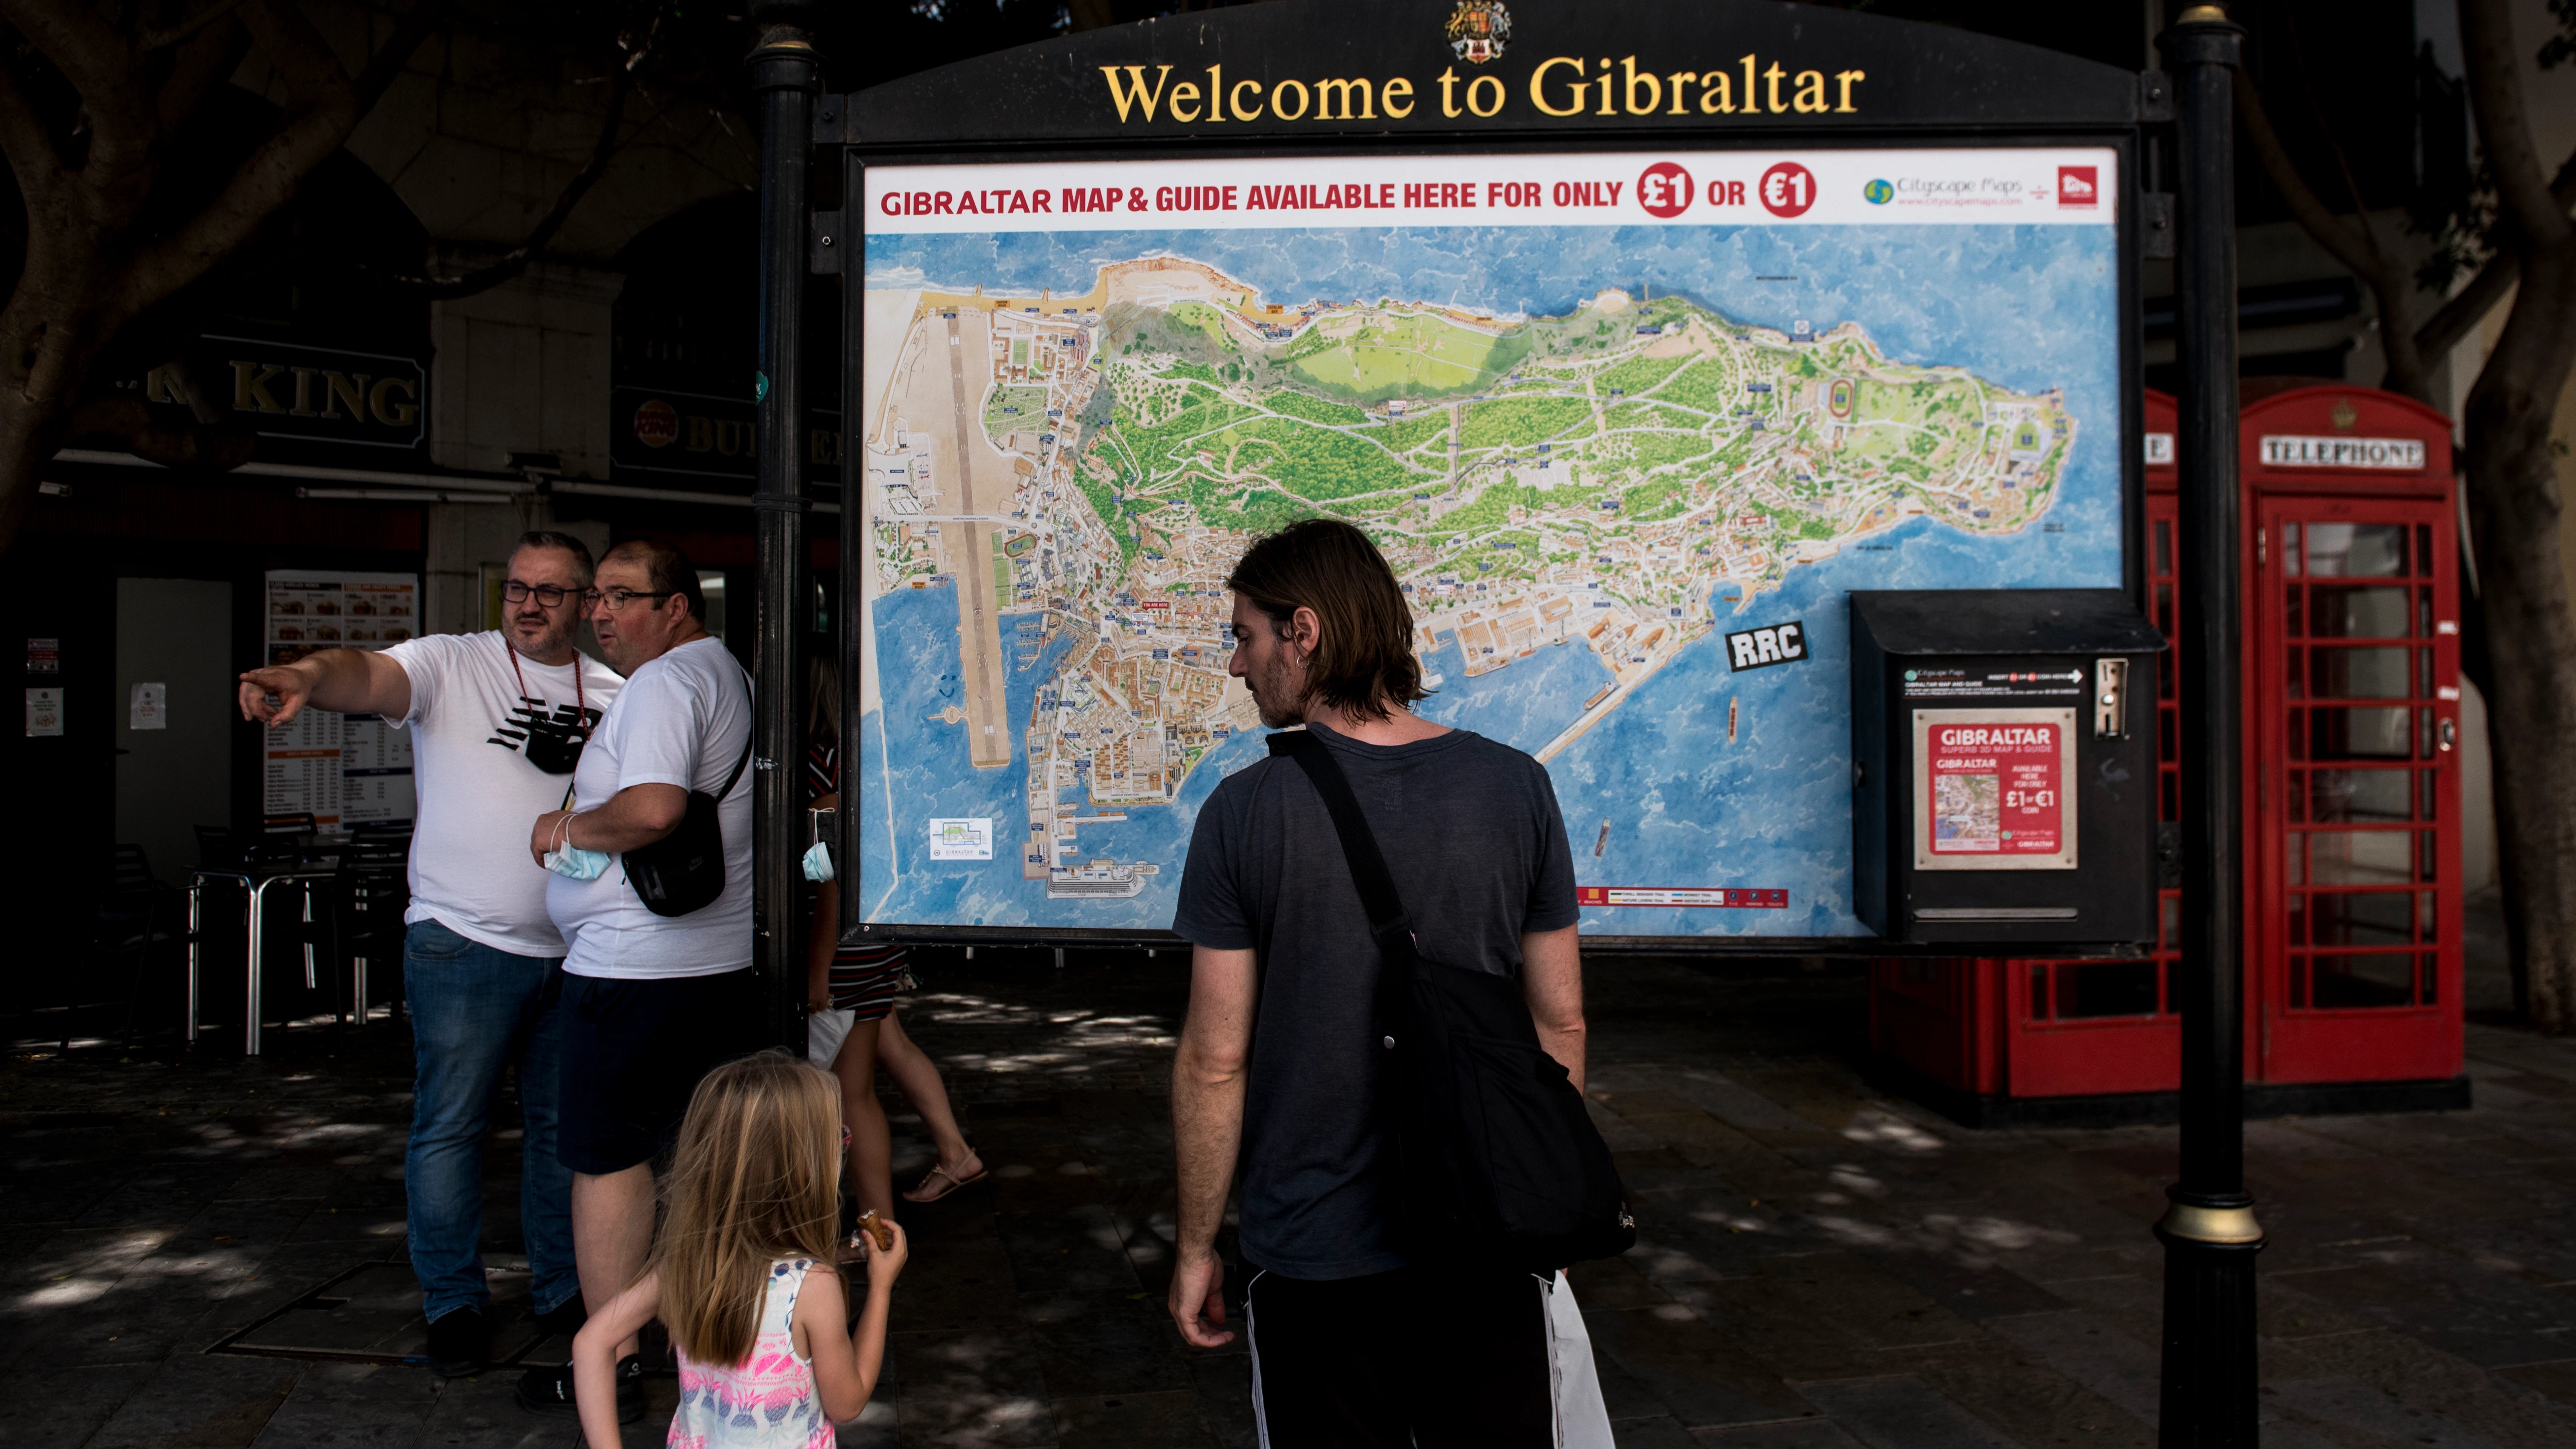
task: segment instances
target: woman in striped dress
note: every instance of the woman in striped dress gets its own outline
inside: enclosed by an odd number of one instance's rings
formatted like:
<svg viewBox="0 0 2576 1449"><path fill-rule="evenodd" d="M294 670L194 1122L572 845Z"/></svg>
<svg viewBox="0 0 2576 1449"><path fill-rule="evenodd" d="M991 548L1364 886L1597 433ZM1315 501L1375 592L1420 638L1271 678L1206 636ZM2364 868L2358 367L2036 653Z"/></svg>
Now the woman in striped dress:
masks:
<svg viewBox="0 0 2576 1449"><path fill-rule="evenodd" d="M890 1129L874 1085L879 1062L910 1101L933 1138L938 1162L903 1199L928 1204L986 1175L987 1169L961 1135L936 1065L902 1030L893 1003L907 976L908 947L898 944L848 946L840 944L839 887L837 880L816 886L809 954L809 1010L851 1009L854 1022L831 1068L842 1084L851 1174L858 1206L894 1219ZM815 652L806 780L809 801L822 808L838 807L839 674L826 648Z"/></svg>

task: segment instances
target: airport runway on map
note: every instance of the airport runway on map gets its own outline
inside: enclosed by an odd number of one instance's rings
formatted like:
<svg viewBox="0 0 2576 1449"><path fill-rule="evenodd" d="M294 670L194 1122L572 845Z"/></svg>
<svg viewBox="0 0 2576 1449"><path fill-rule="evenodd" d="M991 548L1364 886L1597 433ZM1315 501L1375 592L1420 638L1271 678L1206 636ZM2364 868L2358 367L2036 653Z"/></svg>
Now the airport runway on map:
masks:
<svg viewBox="0 0 2576 1449"><path fill-rule="evenodd" d="M958 595L961 660L970 761L974 769L1007 768L1013 755L995 588L991 523L971 522L948 526L961 532L948 546ZM982 309L961 306L948 316L948 349L958 496L955 512L970 517L1006 513L1015 490L1006 459L980 435L984 373L992 356L990 313ZM970 386L966 364L971 355L977 370Z"/></svg>

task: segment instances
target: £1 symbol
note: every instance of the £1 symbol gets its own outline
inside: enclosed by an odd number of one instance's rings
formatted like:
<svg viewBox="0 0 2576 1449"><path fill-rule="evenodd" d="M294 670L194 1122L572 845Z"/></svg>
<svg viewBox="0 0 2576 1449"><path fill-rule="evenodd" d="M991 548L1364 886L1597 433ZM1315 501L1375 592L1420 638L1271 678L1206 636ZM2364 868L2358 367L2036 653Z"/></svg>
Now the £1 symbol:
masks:
<svg viewBox="0 0 2576 1449"><path fill-rule="evenodd" d="M1637 194L1640 204L1648 214L1661 219L1670 219L1688 208L1693 198L1694 182L1684 168L1673 162L1662 162L1649 167L1638 179Z"/></svg>
<svg viewBox="0 0 2576 1449"><path fill-rule="evenodd" d="M1784 161L1773 166L1762 175L1758 193L1763 206L1776 217L1792 218L1801 215L1811 207L1816 197L1816 185L1812 173L1801 164Z"/></svg>

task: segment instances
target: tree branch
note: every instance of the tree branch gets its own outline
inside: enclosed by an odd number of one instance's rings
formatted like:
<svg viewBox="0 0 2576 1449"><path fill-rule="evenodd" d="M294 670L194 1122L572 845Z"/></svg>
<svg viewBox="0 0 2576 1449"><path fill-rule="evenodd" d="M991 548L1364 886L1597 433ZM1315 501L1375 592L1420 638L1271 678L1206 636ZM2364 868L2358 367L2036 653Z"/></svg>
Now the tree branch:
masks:
<svg viewBox="0 0 2576 1449"><path fill-rule="evenodd" d="M155 102L160 126L165 136L178 130L216 88L224 85L237 70L249 47L248 31L236 23L202 30L174 47L169 73L163 80Z"/></svg>
<svg viewBox="0 0 2576 1449"><path fill-rule="evenodd" d="M455 278L396 277L389 280L410 293L436 300L452 300L481 293L520 274L553 238L589 189L604 175L619 148L619 133L628 100L634 89L633 72L621 65L614 74L606 115L587 165L569 181L549 211L521 243L494 262Z"/></svg>
<svg viewBox="0 0 2576 1449"><path fill-rule="evenodd" d="M2416 329L2416 349L2425 357L2439 356L2462 342L2510 292L2518 278L2520 266L2520 242L2507 225L2493 241L2493 253L2470 282ZM2576 207L2576 154L2570 154L2551 181L2551 195L2561 208Z"/></svg>
<svg viewBox="0 0 2576 1449"><path fill-rule="evenodd" d="M2543 177L2524 102L2507 0L2459 0L2458 13L2470 98L2480 142L2506 212L2529 244L2556 250L2576 238L2576 228Z"/></svg>
<svg viewBox="0 0 2576 1449"><path fill-rule="evenodd" d="M351 93L361 116L372 110L427 37L445 18L446 0L415 0L391 35L351 85Z"/></svg>
<svg viewBox="0 0 2576 1449"><path fill-rule="evenodd" d="M2366 234L2357 238L2305 183L2275 132L2260 95L2245 70L2234 71L2234 91L2247 136L2268 178L2283 196L2299 226L2371 289L2379 318L2379 330L2388 373L2385 384L2392 390L2429 403L2429 385L2411 321L2412 279L2403 268L2392 263L2369 235L2366 215L2359 221Z"/></svg>
<svg viewBox="0 0 2576 1449"><path fill-rule="evenodd" d="M213 200L177 230L143 250L126 270L111 319L116 325L173 294L247 242L296 190L310 170L342 145L364 112L357 95L363 83L351 83L327 44L290 0L247 0L243 22L274 58L291 97L287 117L276 132L245 159ZM393 53L397 45L417 46L429 27L413 23L437 0L422 0L366 69L378 96L409 55Z"/></svg>
<svg viewBox="0 0 2576 1449"><path fill-rule="evenodd" d="M14 27L63 74L80 97L91 131L90 159L113 171L143 161L155 137L149 93L141 88L139 71L125 37L83 5L51 0L0 0L0 19Z"/></svg>
<svg viewBox="0 0 2576 1449"><path fill-rule="evenodd" d="M138 49L146 53L175 45L188 39L206 26L230 14L239 8L244 0L210 0L195 13L170 26L143 28L137 40Z"/></svg>

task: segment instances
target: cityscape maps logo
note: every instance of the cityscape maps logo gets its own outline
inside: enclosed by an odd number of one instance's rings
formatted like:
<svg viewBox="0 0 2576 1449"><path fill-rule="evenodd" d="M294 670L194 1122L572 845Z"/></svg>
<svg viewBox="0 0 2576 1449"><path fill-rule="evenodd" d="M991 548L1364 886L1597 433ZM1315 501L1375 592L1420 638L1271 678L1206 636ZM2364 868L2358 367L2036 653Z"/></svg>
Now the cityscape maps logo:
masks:
<svg viewBox="0 0 2576 1449"><path fill-rule="evenodd" d="M1894 184L1882 178L1869 181L1863 188L1864 199L1873 205L1884 205L1892 199L1895 193Z"/></svg>

